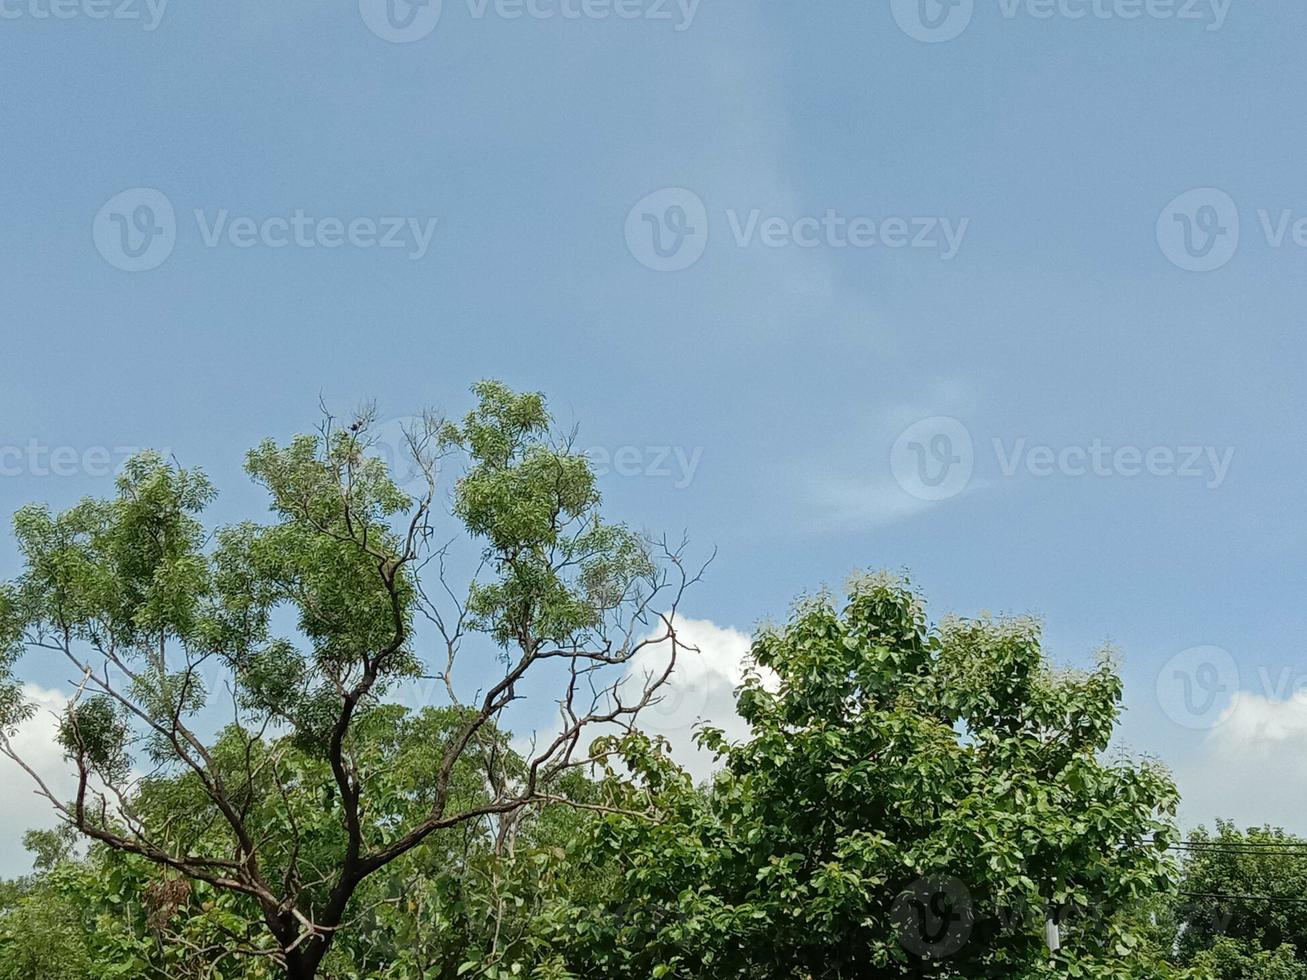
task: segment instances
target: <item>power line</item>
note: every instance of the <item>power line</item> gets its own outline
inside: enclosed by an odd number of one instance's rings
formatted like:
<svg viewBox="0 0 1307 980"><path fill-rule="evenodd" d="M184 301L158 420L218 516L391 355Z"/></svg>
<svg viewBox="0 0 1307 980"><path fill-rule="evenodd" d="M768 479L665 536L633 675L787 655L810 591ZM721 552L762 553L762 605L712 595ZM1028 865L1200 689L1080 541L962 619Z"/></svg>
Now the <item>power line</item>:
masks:
<svg viewBox="0 0 1307 980"><path fill-rule="evenodd" d="M1266 847L1252 848L1236 845L1197 846L1189 844L1166 845L1166 850L1179 851L1191 854L1225 854L1243 856L1275 856L1284 857L1307 858L1307 850L1295 848L1278 848Z"/></svg>
<svg viewBox="0 0 1307 980"><path fill-rule="evenodd" d="M1230 895L1214 893L1183 892L1179 893L1182 897L1224 901L1253 901L1277 904L1302 904L1307 903L1307 897L1244 895Z"/></svg>
<svg viewBox="0 0 1307 980"><path fill-rule="evenodd" d="M1165 849L1195 852L1231 853L1252 855L1261 854L1276 854L1300 856L1307 856L1307 842L1296 842L1287 840L1282 842L1259 841L1214 840L1216 841L1185 841L1162 845ZM1157 840L1142 842L1156 844Z"/></svg>
<svg viewBox="0 0 1307 980"><path fill-rule="evenodd" d="M1222 848L1226 847L1282 849L1286 848L1297 849L1307 849L1307 842L1298 842L1289 840L1275 841L1223 840L1199 841L1194 840L1179 842L1179 846L1198 848Z"/></svg>

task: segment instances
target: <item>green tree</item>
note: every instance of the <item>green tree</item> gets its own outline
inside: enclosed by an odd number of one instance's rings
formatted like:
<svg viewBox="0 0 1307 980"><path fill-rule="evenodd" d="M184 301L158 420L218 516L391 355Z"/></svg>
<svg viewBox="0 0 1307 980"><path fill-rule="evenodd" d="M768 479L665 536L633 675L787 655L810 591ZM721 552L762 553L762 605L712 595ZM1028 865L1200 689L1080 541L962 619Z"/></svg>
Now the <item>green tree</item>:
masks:
<svg viewBox="0 0 1307 980"><path fill-rule="evenodd" d="M478 406L458 425L427 416L407 433L407 448L422 487L415 495L401 489L372 450L375 425L369 411L342 429L328 418L317 433L251 451L246 469L270 494L273 520L208 530L200 520L215 491L205 476L146 453L128 462L113 499L86 501L62 513L28 506L14 520L24 573L0 589L0 726L9 733L30 714L17 672L22 655L54 656L74 667L78 683L60 738L79 779L73 800L59 799L35 770L27 769L66 823L104 847L171 871L170 901L195 888L239 929L253 910L262 933L236 945L241 952L270 959L289 978L311 978L354 926L360 899L382 872L412 857L444 832L479 825L500 840L525 810L571 799L577 770L591 764L585 733L596 725L631 725L667 679L679 650L674 619L683 590L696 578L684 570L680 552L604 520L589 461L554 434L543 399L489 382L476 386ZM503 718L510 705L553 682L557 727L525 758L508 751ZM457 456L467 463L452 491L452 516L481 563L461 588L445 570L462 560L435 513L439 474ZM398 719L384 699L398 682L424 678L444 691L445 710ZM630 684L624 669L642 648L666 643L666 670ZM211 718L224 704L232 719L215 734ZM418 755L396 770L394 752Z"/></svg>
<svg viewBox="0 0 1307 980"><path fill-rule="evenodd" d="M61 831L28 834L39 873L0 888L0 980L95 980L106 975L168 980L269 980L272 960L247 954L265 935L258 904L246 897L186 878L140 857L95 844L83 860L72 854ZM369 877L355 894L349 922L319 967L320 975L335 980L453 980L469 957L491 958L525 929L566 842L584 817L573 805L555 805L517 810L511 821L482 819L437 832L422 845ZM446 708L411 712L397 705L382 705L359 725L354 745L366 785L368 835L381 837L421 813L437 757L458 723L458 714ZM332 783L328 766L287 737L251 743L227 732L214 744L214 758L231 762L249 750L255 765L278 769L248 785L247 812L266 837L282 835L275 851L287 852L296 844L318 858L305 864L327 867L340 849L340 834L322 800ZM205 794L191 774L151 779L135 797L134 813L145 827L194 841L195 850L218 845L222 834L207 824ZM452 779L462 807L485 796L480 759L461 760ZM575 805L599 797L599 788L578 772L567 776L566 794ZM522 767L526 761L506 745L506 768Z"/></svg>
<svg viewBox="0 0 1307 980"><path fill-rule="evenodd" d="M1169 853L1177 795L1168 774L1157 765L1107 757L1120 706L1121 682L1108 657L1087 673L1053 670L1043 655L1038 624L1026 619L928 622L921 599L902 583L885 575L856 578L841 609L825 595L801 603L789 623L760 632L737 707L753 734L735 745L710 728L701 739L719 753L725 769L708 790L697 789L650 740L635 735L622 742L623 762L640 779L573 849L573 861L591 866L538 917L535 941L518 948L520 970L560 956L573 976L589 978L767 978L1034 977L1157 978L1169 970L1149 941L1147 907L1176 887ZM1045 944L1049 919L1060 925L1062 948L1054 957Z"/></svg>
<svg viewBox="0 0 1307 980"><path fill-rule="evenodd" d="M1186 854L1181 895L1176 909L1176 942L1182 961L1198 966L1219 980L1307 980L1307 845L1307 841L1271 827L1240 830L1230 822L1220 821L1213 834L1201 828L1183 846Z"/></svg>
<svg viewBox="0 0 1307 980"><path fill-rule="evenodd" d="M78 910L52 882L44 878L16 883L0 914L0 980L90 980L94 964L88 941L88 929Z"/></svg>
<svg viewBox="0 0 1307 980"><path fill-rule="evenodd" d="M240 956L229 933L220 928L225 920L204 894L177 877L162 877L147 860L96 846L84 859L65 859L56 866L18 884L20 894L0 911L0 980L97 980L108 977L161 980L272 980L271 963L265 959L250 960ZM182 918L177 911L193 901L196 913ZM201 903L209 906L209 911L200 911Z"/></svg>

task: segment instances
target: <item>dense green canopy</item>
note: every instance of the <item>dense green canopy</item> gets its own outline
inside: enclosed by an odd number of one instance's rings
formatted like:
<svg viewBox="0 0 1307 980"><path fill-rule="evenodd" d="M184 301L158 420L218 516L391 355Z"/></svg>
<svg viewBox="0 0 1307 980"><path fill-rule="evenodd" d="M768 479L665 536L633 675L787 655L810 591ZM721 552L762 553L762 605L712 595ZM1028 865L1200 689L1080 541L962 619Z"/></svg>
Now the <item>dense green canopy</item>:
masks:
<svg viewBox="0 0 1307 980"><path fill-rule="evenodd" d="M1108 654L1087 671L1057 669L1045 655L1034 619L929 619L923 598L896 576L858 575L843 595L803 598L783 624L758 629L736 705L748 734L737 742L709 724L698 735L720 764L711 782L698 786L639 721L676 668L678 604L697 576L683 568L680 548L660 547L602 516L592 467L553 426L542 398L485 382L461 423L424 417L407 437L420 491L403 490L371 448L372 416L250 452L247 471L269 494L271 519L213 528L203 518L216 490L203 475L148 453L127 464L114 495L57 512L31 505L14 519L23 574L0 588L0 729L10 734L30 718L22 677L30 657L56 658L79 678L59 735L78 788L65 800L30 770L63 827L29 835L37 872L0 892L0 980L123 978L414 980L461 977L602 980L853 980L906 977L1304 980L1301 900L1307 853L1276 831L1200 835L1179 851L1174 783L1158 762L1132 759L1113 746L1123 684ZM540 696L556 718L527 740L509 730L508 708ZM440 696L419 711L395 703L396 684L417 679ZM461 460L441 514L438 476ZM641 674L655 650L671 654L659 672Z"/></svg>

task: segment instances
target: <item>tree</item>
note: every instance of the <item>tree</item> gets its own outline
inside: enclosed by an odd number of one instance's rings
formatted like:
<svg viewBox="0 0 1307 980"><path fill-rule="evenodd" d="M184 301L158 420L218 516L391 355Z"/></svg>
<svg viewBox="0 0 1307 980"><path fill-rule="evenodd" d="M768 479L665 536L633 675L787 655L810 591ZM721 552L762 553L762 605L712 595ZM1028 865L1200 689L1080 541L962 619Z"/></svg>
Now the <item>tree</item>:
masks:
<svg viewBox="0 0 1307 980"><path fill-rule="evenodd" d="M1186 853L1180 898L1176 907L1176 942L1182 961L1202 968L1217 980L1307 980L1307 841L1270 826L1240 831L1233 823L1220 821L1214 834L1200 828L1183 847Z"/></svg>
<svg viewBox="0 0 1307 980"><path fill-rule="evenodd" d="M196 895L176 880L158 877L153 865L141 858L95 847L85 859L66 858L57 865L17 884L17 895L0 910L0 980L96 980L115 977L160 980L270 980L269 960L244 960L228 950L231 938L214 927L225 917L222 911L198 913L174 923L172 912Z"/></svg>
<svg viewBox="0 0 1307 980"><path fill-rule="evenodd" d="M418 494L404 493L373 453L374 414L366 411L343 429L328 417L317 432L280 447L268 441L248 455L247 472L269 492L274 520L206 530L200 519L215 491L204 475L146 453L128 462L112 500L88 500L62 513L28 506L14 520L24 573L0 590L0 725L8 733L30 715L17 672L23 654L57 656L75 669L75 691L60 732L78 780L74 799L60 800L5 740L0 747L28 771L65 822L105 848L152 862L187 883L256 910L265 936L240 947L247 955L268 957L290 978L314 978L329 951L351 928L365 884L449 830L478 824L502 840L530 809L552 802L577 804L575 772L598 761L583 743L596 726L630 729L671 673L680 649L674 621L681 597L698 576L685 571L681 547L658 546L603 518L589 461L553 432L543 398L485 381L474 388L479 405L458 425L427 415L407 433L407 449L422 481ZM402 723L424 725L422 761L384 791L392 760L377 749L378 729L398 724L384 698L398 682L429 679L444 692L445 710ZM557 685L557 727L524 757L510 751L503 719L510 706L548 681ZM452 517L481 553L465 589L455 588L448 569L462 558L444 538L434 511L440 471L458 454L468 462L452 493ZM654 676L629 678L626 669L641 649L665 643L667 668ZM216 729L211 720L223 704L231 721Z"/></svg>
<svg viewBox="0 0 1307 980"><path fill-rule="evenodd" d="M0 980L96 980L108 976L173 980L270 980L272 961L240 953L257 946L264 931L259 906L247 897L187 879L144 859L96 844L83 859L69 850L63 834L43 832L26 837L39 873L0 887ZM511 827L477 820L433 834L426 843L369 877L356 893L349 929L342 931L320 966L321 976L344 980L456 980L460 966L474 958L492 959L525 929L552 872L567 873L552 860L589 812L557 804L519 811ZM383 834L420 811L435 757L458 716L447 707L413 711L387 704L369 715L356 732L355 753L364 774L369 834ZM325 866L338 859L341 838L321 800L333 781L326 762L277 738L250 747L256 761L279 755L280 778L257 780L251 785L250 818L285 852L297 840ZM166 827L206 848L219 842L197 781L184 773L145 785L135 801L135 814L152 832ZM485 796L478 759L461 760L453 778L462 806ZM569 775L568 796L576 802L601 799L599 788L578 772ZM245 750L240 740L223 738L213 748L217 759ZM505 763L509 768L526 765L520 754Z"/></svg>
<svg viewBox="0 0 1307 980"><path fill-rule="evenodd" d="M1156 897L1174 892L1174 785L1160 766L1105 756L1120 709L1121 681L1107 656L1087 673L1053 670L1042 655L1039 624L1027 619L950 620L929 627L922 602L905 584L887 576L857 577L841 610L825 595L802 602L787 625L761 631L737 706L753 733L737 745L709 727L700 735L725 766L711 787L698 790L652 741L636 734L622 742L623 762L643 783L628 788L625 810L653 809L654 820L615 813L596 820L571 857L591 873L567 878L567 887L538 919L536 942L521 946L519 969L558 955L575 977L752 978L1044 977L1152 978L1170 975L1147 937L1146 910ZM1046 922L1059 922L1063 950L1053 957L1046 946Z"/></svg>

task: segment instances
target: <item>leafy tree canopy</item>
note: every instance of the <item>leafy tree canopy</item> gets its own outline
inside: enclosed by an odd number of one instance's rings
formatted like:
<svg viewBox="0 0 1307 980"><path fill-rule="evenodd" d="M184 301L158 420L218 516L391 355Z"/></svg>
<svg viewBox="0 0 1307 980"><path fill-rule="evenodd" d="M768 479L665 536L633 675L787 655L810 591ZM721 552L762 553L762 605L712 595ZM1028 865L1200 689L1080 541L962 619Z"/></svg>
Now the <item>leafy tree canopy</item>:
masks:
<svg viewBox="0 0 1307 980"><path fill-rule="evenodd" d="M786 625L761 631L737 705L753 734L735 745L710 727L700 737L719 754L724 772L702 793L645 738L627 739L624 761L643 781L629 790L626 810L595 822L571 858L591 870L540 919L534 946L521 952L551 951L578 977L848 978L1089 976L1153 978L1167 974L1141 920L1141 910L1176 886L1167 844L1174 841L1175 788L1163 768L1106 754L1120 707L1121 683L1108 657L1086 673L1053 670L1042 653L1038 623L1025 619L928 621L922 599L896 578L878 575L857 578L841 606L825 595L802 602ZM1059 922L1062 951L1052 958L1045 942L1047 920ZM652 804L658 819L633 815Z"/></svg>
<svg viewBox="0 0 1307 980"><path fill-rule="evenodd" d="M1185 845L1186 854L1181 895L1175 911L1176 947L1183 962L1195 964L1219 980L1307 980L1307 845L1307 841L1268 826L1241 831L1229 822L1218 822L1214 833L1200 828Z"/></svg>
<svg viewBox="0 0 1307 980"><path fill-rule="evenodd" d="M76 687L59 739L78 778L73 800L59 799L4 739L0 747L29 772L64 822L103 847L167 869L187 888L209 889L257 915L260 926L237 949L270 960L291 979L316 977L328 954L354 926L374 877L462 827L505 842L522 815L586 789L575 773L592 764L586 732L597 726L630 727L667 679L679 649L674 616L693 575L685 573L679 552L605 519L590 462L555 431L542 397L486 381L474 387L477 404L459 423L425 415L405 433L418 491L400 488L375 451L375 416L368 410L344 428L328 417L317 432L280 445L267 441L248 455L247 471L270 496L271 520L209 529L202 517L216 490L203 474L146 452L127 463L111 499L86 501L58 514L36 504L20 510L13 523L24 572L0 589L0 732L11 732L31 715L16 668L24 654L55 658L73 669ZM528 757L510 751L502 720L511 705L549 681L558 689L543 702L558 720ZM443 693L441 710L402 716L385 700L398 682L428 679ZM625 667L652 645L667 653L664 670L633 685ZM478 570L459 583L448 574L447 559ZM461 476L445 491L438 477L460 460Z"/></svg>

